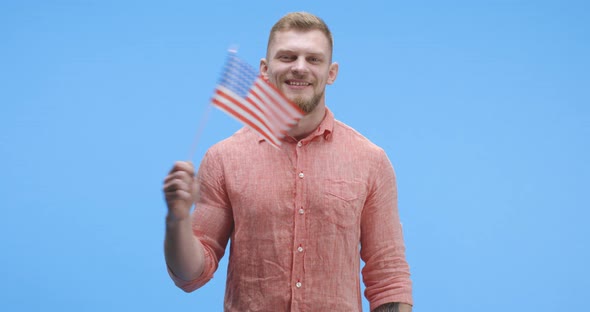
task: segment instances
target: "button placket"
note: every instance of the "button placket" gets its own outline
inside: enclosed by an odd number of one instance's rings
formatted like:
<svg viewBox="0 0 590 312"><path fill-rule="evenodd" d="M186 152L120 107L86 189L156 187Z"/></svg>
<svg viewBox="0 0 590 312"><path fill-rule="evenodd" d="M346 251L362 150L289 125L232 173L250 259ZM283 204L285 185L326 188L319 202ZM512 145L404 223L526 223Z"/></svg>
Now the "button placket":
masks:
<svg viewBox="0 0 590 312"><path fill-rule="evenodd" d="M303 244L306 240L306 221L304 208L307 180L310 176L306 176L306 165L305 158L306 156L303 142L299 141L293 151L295 155L293 164L296 176L295 204L294 217L293 247L292 275L292 307L298 306L304 300L303 280L305 279L304 266L305 251Z"/></svg>

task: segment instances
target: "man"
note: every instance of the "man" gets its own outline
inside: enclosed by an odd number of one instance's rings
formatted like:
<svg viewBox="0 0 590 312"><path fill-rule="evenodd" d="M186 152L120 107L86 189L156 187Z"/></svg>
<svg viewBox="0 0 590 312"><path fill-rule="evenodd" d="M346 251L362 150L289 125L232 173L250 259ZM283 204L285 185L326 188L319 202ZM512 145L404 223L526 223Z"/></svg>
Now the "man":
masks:
<svg viewBox="0 0 590 312"><path fill-rule="evenodd" d="M312 14L300 12L287 14L275 24L270 33L266 57L260 61L260 73L306 113L285 139L280 150L273 147L250 128L244 128L207 150L195 178L193 165L188 162L177 162L164 181L164 191L168 209L166 221L165 254L169 272L176 285L189 292L202 286L211 279L230 237L231 241L225 299L225 311L358 311L362 310L359 275L361 257L365 263L362 272L371 311L411 311L411 284L397 207L397 191L393 168L384 151L349 127L335 119L325 103L325 86L335 82L338 72L338 64L332 62L333 37L324 22ZM196 209L189 214L194 201Z"/></svg>

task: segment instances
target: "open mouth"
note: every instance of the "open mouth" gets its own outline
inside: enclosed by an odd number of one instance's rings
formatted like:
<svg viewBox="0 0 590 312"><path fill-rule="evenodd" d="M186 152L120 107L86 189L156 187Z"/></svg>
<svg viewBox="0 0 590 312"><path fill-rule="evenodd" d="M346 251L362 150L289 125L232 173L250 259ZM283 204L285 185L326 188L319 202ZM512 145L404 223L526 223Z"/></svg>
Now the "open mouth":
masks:
<svg viewBox="0 0 590 312"><path fill-rule="evenodd" d="M299 81L287 80L286 83L287 85L292 86L299 87L303 87L311 85L309 82Z"/></svg>

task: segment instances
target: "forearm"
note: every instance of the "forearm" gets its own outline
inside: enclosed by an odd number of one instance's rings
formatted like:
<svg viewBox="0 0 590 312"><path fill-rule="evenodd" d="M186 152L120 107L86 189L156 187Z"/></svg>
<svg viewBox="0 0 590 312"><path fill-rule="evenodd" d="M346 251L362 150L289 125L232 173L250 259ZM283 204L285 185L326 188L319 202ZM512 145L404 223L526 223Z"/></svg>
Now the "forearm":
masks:
<svg viewBox="0 0 590 312"><path fill-rule="evenodd" d="M192 227L190 218L186 218L181 220L172 220L172 218L166 218L165 249L165 257L167 265L174 274L181 279L188 281L198 278L202 273L204 269L204 252L203 247L199 241L195 238L192 232Z"/></svg>
<svg viewBox="0 0 590 312"><path fill-rule="evenodd" d="M408 304L402 303L388 303L382 305L378 307L374 310L371 312L411 312L412 310L412 306Z"/></svg>

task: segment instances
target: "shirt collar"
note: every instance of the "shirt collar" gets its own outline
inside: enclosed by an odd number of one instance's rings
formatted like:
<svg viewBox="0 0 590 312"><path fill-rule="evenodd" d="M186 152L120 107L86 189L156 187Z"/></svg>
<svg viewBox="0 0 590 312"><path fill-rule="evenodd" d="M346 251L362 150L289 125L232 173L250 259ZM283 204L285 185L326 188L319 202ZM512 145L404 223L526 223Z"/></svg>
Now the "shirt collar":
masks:
<svg viewBox="0 0 590 312"><path fill-rule="evenodd" d="M332 112L326 107L326 113L323 120L322 121L315 132L309 135L306 139L312 140L314 137L322 135L326 141L331 139L334 126L334 116Z"/></svg>
<svg viewBox="0 0 590 312"><path fill-rule="evenodd" d="M305 138L300 141L309 141L313 140L316 136L323 136L325 140L330 141L332 137L332 134L334 126L334 116L327 106L326 111L324 118L316 130L309 135ZM257 133L258 141L259 143L267 140L261 135ZM290 141L297 142L294 138L288 136L283 139L283 141Z"/></svg>

